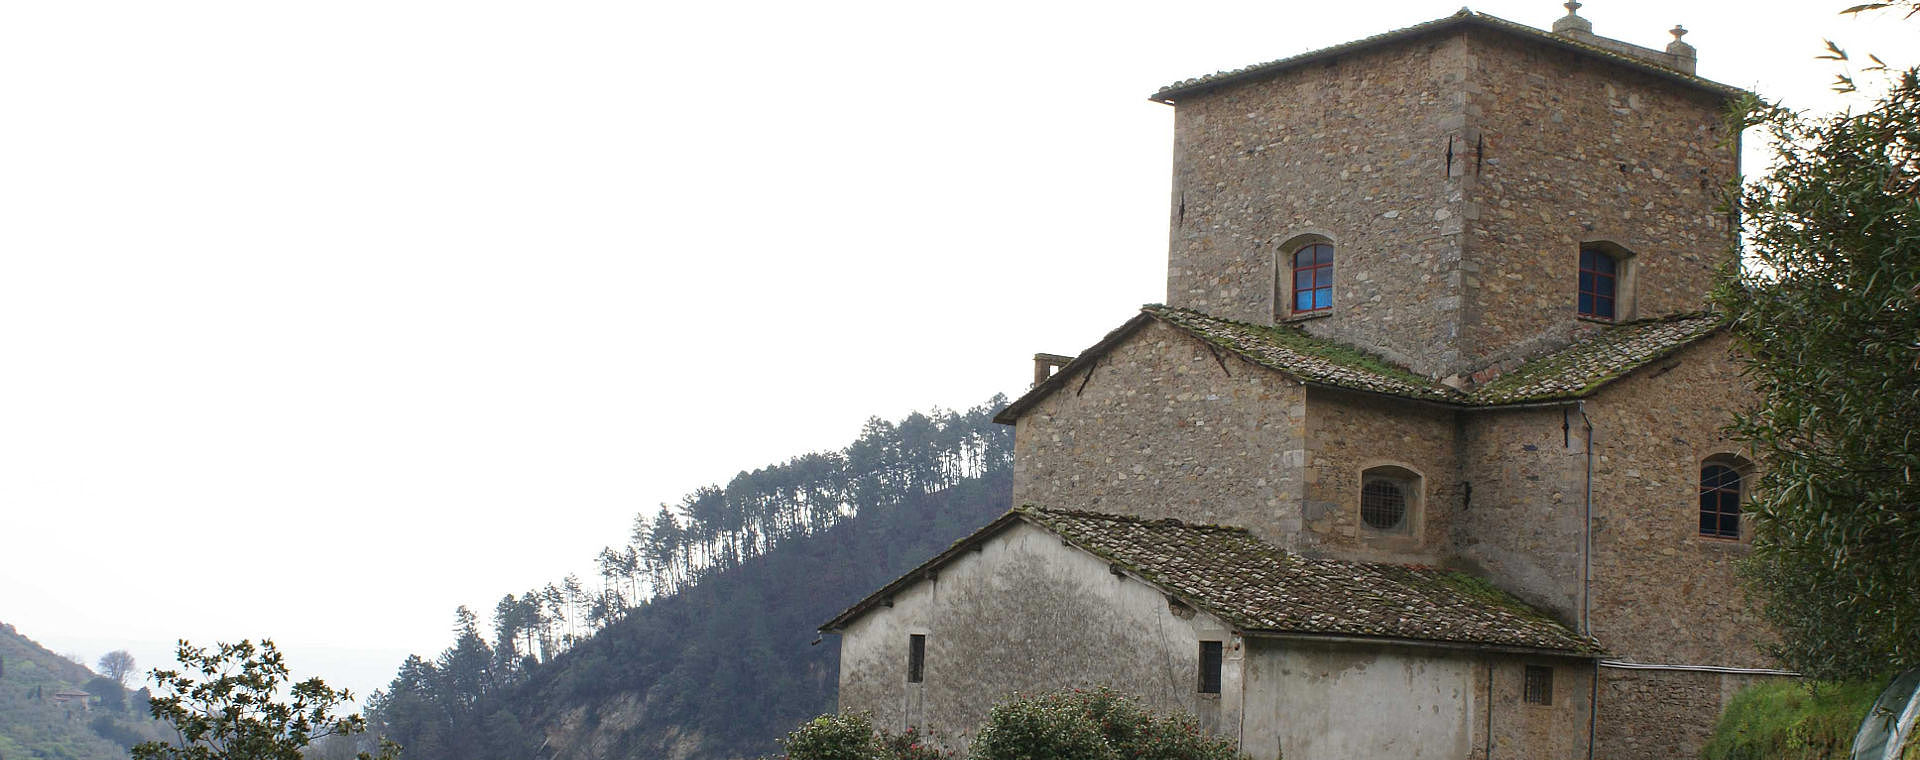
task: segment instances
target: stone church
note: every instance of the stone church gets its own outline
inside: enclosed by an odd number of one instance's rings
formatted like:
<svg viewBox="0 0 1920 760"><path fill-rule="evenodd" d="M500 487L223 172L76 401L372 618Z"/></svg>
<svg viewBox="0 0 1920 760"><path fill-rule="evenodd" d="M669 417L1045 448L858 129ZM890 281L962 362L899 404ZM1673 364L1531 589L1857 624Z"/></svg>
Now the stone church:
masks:
<svg viewBox="0 0 1920 760"><path fill-rule="evenodd" d="M1694 76L1695 51L1680 35L1660 51L1598 36L1573 2L1549 32L1466 10L1434 21L1277 61L1180 82L1151 96L1176 110L1167 305L1149 305L1076 357L1039 355L1035 386L998 417L1016 428L1014 510L824 624L840 637L840 708L871 712L880 726L932 728L957 748L1006 693L1101 683L1192 713L1255 759L1694 757L1731 693L1755 679L1778 676L1760 650L1768 635L1743 598L1733 566L1749 550L1739 504L1753 465L1721 429L1749 397L1706 293L1733 250L1721 195L1738 173L1738 141L1724 117L1742 91Z"/></svg>

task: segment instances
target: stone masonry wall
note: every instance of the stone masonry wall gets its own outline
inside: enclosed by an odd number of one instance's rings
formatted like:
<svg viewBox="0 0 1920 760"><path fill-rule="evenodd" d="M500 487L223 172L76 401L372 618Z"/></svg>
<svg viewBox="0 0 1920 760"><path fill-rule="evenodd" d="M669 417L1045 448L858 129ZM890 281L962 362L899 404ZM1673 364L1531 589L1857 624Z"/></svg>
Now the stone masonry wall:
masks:
<svg viewBox="0 0 1920 760"><path fill-rule="evenodd" d="M1451 516L1457 504L1460 466L1455 453L1456 413L1448 409L1315 388L1308 390L1304 522L1307 531L1303 549L1348 559L1439 564L1452 552L1448 541ZM1360 502L1363 471L1381 465L1402 467L1419 474L1423 492L1409 500L1409 530L1403 534L1373 530L1361 521Z"/></svg>
<svg viewBox="0 0 1920 760"><path fill-rule="evenodd" d="M1446 157L1448 138L1463 122L1460 88L1467 51L1464 36L1454 34L1362 51L1182 101L1177 108L1167 303L1262 325L1289 318L1286 281L1292 251L1306 235L1330 241L1336 249L1332 311L1303 322L1308 331L1361 345L1423 372L1454 365L1461 198Z"/></svg>
<svg viewBox="0 0 1920 760"><path fill-rule="evenodd" d="M1701 310L1716 270L1730 255L1728 216L1717 209L1737 169L1737 151L1727 140L1724 101L1717 96L1603 60L1487 31L1475 31L1469 37L1467 98L1471 138L1485 149L1467 183L1462 361L1469 370L1509 361L1567 342L1576 328L1578 251L1582 242L1610 241L1630 251L1628 285L1633 298L1626 319Z"/></svg>
<svg viewBox="0 0 1920 760"><path fill-rule="evenodd" d="M1278 374L1221 353L1217 358L1207 345L1171 327L1153 321L1118 345L1092 368L1090 377L1077 375L1018 419L1016 428L1013 503L1240 526L1281 547L1299 548L1301 486L1299 475L1304 461L1305 389Z"/></svg>
<svg viewBox="0 0 1920 760"><path fill-rule="evenodd" d="M1544 407L1527 409L1477 411L1463 415L1460 440L1463 486L1462 503L1452 521L1452 543L1460 564L1526 600L1551 611L1565 623L1578 623L1580 588L1580 551L1584 518L1583 449L1579 419L1570 408Z"/></svg>
<svg viewBox="0 0 1920 760"><path fill-rule="evenodd" d="M1768 677L1702 672L1635 670L1601 668L1598 707L1601 718L1596 725L1595 756L1609 760L1665 760L1698 757L1717 720L1735 691Z"/></svg>
<svg viewBox="0 0 1920 760"><path fill-rule="evenodd" d="M1722 335L1710 338L1602 390L1586 407L1595 427L1595 500L1593 631L1615 658L1643 662L1741 667L1774 667L1761 653L1765 627L1746 600L1734 566L1751 549L1746 539L1732 541L1699 536L1698 486L1702 461L1715 454L1740 454L1743 450L1721 432L1736 410L1751 399L1730 356L1730 338Z"/></svg>
<svg viewBox="0 0 1920 760"><path fill-rule="evenodd" d="M1728 257L1728 219L1716 209L1737 168L1737 153L1722 122L1725 104L1720 96L1604 60L1486 29L1416 38L1356 52L1191 97L1177 104L1167 303L1257 324L1298 319L1312 333L1360 345L1429 376L1465 375L1565 344L1576 331L1578 249L1582 242L1610 241L1631 253L1621 287L1623 319L1701 309L1715 268ZM1328 312L1294 316L1288 304L1290 253L1302 243L1317 239L1335 245L1333 308Z"/></svg>

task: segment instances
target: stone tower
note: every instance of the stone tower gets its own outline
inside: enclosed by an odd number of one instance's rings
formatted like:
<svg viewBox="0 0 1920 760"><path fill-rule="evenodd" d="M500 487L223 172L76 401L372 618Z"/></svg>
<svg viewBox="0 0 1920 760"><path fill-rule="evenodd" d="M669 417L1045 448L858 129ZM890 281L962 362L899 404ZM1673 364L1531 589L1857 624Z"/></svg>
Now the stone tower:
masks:
<svg viewBox="0 0 1920 760"><path fill-rule="evenodd" d="M1701 309L1715 271L1729 257L1729 224L1718 200L1737 172L1737 147L1724 122L1729 102L1739 91L1692 76L1694 50L1677 39L1666 53L1597 36L1572 2L1552 35L1469 12L1367 40L1176 84L1153 96L1177 109L1167 304L1256 324L1297 323L1309 333L1368 348L1430 378L1468 380L1569 342L1581 325L1575 290L1583 247L1604 249L1618 262L1621 298L1608 322ZM1292 256L1313 243L1330 244L1336 264L1319 309L1292 301Z"/></svg>

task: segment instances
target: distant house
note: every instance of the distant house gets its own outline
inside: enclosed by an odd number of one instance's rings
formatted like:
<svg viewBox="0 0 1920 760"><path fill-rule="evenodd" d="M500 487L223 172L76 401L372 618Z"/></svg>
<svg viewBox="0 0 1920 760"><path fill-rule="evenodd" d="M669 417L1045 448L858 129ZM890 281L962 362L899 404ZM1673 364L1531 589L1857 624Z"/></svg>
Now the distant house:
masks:
<svg viewBox="0 0 1920 760"><path fill-rule="evenodd" d="M1036 356L1036 385L998 418L1015 427L1014 503L1020 507L822 625L840 636L840 705L893 728L932 728L959 744L1005 693L1101 683L1191 712L1256 759L1469 758L1656 760L1696 756L1727 697L1749 680L1780 675L1761 652L1769 633L1744 600L1733 566L1749 549L1740 506L1753 466L1722 429L1751 397L1706 295L1734 249L1720 193L1738 174L1738 153L1723 114L1742 91L1694 76L1695 51L1678 37L1663 52L1597 36L1574 4L1548 32L1471 11L1283 60L1177 83L1152 97L1176 108L1167 305L1149 305L1077 357Z"/></svg>
<svg viewBox="0 0 1920 760"><path fill-rule="evenodd" d="M76 703L84 710L91 710L94 697L90 692L71 690L63 690L53 694L51 698L55 705L69 706Z"/></svg>

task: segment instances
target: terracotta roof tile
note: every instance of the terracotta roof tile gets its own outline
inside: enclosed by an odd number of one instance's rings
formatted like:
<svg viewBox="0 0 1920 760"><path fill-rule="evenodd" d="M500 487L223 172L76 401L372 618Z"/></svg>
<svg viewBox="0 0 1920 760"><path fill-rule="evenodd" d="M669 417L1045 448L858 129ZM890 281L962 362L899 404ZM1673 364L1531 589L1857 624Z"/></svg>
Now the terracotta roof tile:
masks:
<svg viewBox="0 0 1920 760"><path fill-rule="evenodd" d="M1118 564L1236 627L1257 632L1362 636L1551 650L1577 654L1599 653L1598 644L1482 580L1461 573L1426 567L1304 558L1273 547L1243 529L1091 513L1023 507L1015 511L1075 544Z"/></svg>
<svg viewBox="0 0 1920 760"><path fill-rule="evenodd" d="M1303 382L1465 406L1490 406L1585 397L1608 382L1715 332L1724 322L1718 314L1696 313L1597 327L1567 346L1526 362L1468 391L1456 390L1340 342L1314 336L1292 326L1262 326L1222 319L1191 310L1149 305L1142 312L1253 363L1287 374Z"/></svg>
<svg viewBox="0 0 1920 760"><path fill-rule="evenodd" d="M1721 314L1695 313L1620 324L1596 329L1567 347L1527 362L1471 390L1475 404L1488 405L1584 397L1604 384L1717 331L1725 323Z"/></svg>
<svg viewBox="0 0 1920 760"><path fill-rule="evenodd" d="M1223 319L1191 310L1152 305L1144 307L1142 311L1206 342L1228 350L1249 361L1288 374L1303 381L1419 399L1465 403L1466 395L1348 345L1312 336L1292 326L1263 326Z"/></svg>

